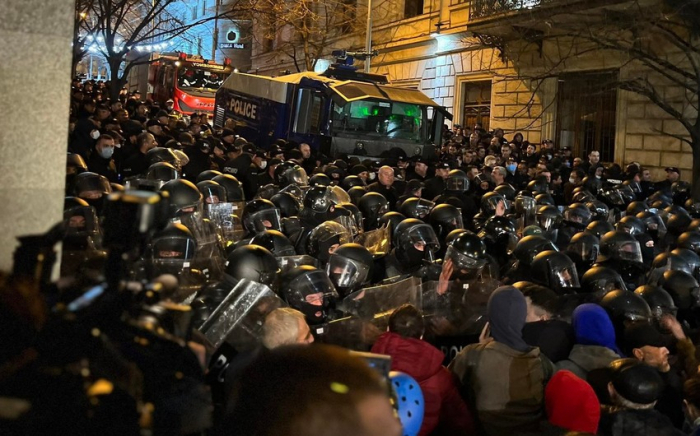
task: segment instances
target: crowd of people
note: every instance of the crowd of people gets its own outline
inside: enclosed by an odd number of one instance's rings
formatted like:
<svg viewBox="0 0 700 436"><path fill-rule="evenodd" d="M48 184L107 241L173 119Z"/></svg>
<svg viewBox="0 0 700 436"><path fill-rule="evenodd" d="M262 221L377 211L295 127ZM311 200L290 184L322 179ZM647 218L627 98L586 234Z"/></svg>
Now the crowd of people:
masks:
<svg viewBox="0 0 700 436"><path fill-rule="evenodd" d="M696 348L700 323L700 210L678 168L666 168L667 179L655 182L640 163L603 163L596 149L583 158L547 139L535 145L516 132L509 141L501 129L444 127L442 144L413 156L391 146L380 156L326 156L306 144L277 139L265 150L237 135L235 126L212 128L206 115L178 113L169 100L163 107L134 93L107 100L109 83L73 83L63 222L44 236L22 239L13 274L1 276L2 322L11 339L4 342L0 385L3 434L197 434L263 436L324 434L343 435L500 435L509 434L700 435L700 370ZM56 247L60 254L60 279L51 279Z"/></svg>

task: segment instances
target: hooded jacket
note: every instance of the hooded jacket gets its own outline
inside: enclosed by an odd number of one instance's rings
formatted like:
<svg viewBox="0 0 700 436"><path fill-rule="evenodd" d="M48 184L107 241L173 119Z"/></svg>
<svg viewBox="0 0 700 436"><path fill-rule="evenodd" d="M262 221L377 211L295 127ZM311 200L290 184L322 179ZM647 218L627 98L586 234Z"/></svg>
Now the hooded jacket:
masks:
<svg viewBox="0 0 700 436"><path fill-rule="evenodd" d="M422 390L425 402L425 413L419 436L436 435L466 435L475 434L472 416L466 404L461 397L452 374L442 364L445 355L436 348L424 341L417 339L403 337L395 333L387 332L380 336L372 348L372 353L386 354L392 357L392 370L403 372L413 377L419 384Z"/></svg>
<svg viewBox="0 0 700 436"><path fill-rule="evenodd" d="M581 305L574 310L572 317L572 322L577 343L573 348L568 359L557 363L557 369L562 370L569 370L584 380L586 380L589 371L607 367L610 362L621 357L617 351L615 330L609 316L602 307L596 304L587 303Z"/></svg>
<svg viewBox="0 0 700 436"><path fill-rule="evenodd" d="M558 370L567 370L572 372L579 377L586 381L588 372L592 370L607 367L611 362L620 358L618 354L606 347L591 345L584 345L578 344L573 347L568 359L558 362L556 366Z"/></svg>
<svg viewBox="0 0 700 436"><path fill-rule="evenodd" d="M526 344L522 338L522 329L525 323L527 308L525 298L520 291L510 286L505 286L494 291L489 300L488 311L491 333L494 340L488 343L473 344L464 348L449 366L450 370L457 375L465 390L462 394L467 397L476 410L484 435L503 435L515 432L523 432L536 430L543 415L544 387L553 373L553 365L539 350Z"/></svg>

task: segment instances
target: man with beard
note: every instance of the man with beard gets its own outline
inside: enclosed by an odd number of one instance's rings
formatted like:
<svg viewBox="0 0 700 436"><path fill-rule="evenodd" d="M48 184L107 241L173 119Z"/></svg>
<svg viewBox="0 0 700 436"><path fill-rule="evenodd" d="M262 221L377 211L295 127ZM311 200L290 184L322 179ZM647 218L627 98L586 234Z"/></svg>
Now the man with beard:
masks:
<svg viewBox="0 0 700 436"><path fill-rule="evenodd" d="M150 149L157 147L158 143L153 135L148 132L144 132L138 135L137 140L138 151L125 161L122 168L122 174L124 178L141 175L146 173L149 167L149 162L146 155Z"/></svg>

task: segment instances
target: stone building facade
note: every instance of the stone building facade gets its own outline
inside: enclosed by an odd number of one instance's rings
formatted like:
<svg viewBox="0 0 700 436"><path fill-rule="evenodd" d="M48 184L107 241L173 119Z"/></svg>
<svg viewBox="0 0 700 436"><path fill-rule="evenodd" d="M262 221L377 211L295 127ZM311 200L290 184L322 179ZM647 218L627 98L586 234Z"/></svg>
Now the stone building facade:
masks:
<svg viewBox="0 0 700 436"><path fill-rule="evenodd" d="M371 60L371 71L386 74L393 83L419 89L452 112L456 124L471 125L478 121L485 127L505 129L507 139L519 131L527 141L538 143L545 138L551 138L559 145L570 145L576 154L583 157L592 149L600 150L604 161L613 161L622 165L635 161L651 168L654 177L662 179L667 165L689 170L693 165L689 145L666 134L687 135L682 125L646 98L632 92L599 87L608 79L621 79L638 73L639 69L620 56L580 49L581 54L568 57L542 78L543 58L552 64L564 49L570 54L579 50L564 40L547 40L539 45L512 40L504 50L484 47L484 37L504 37L504 32L536 20L544 21L553 16L566 14L574 3L584 14L586 7L602 7L597 1L553 0L505 0L491 3L514 3L517 7L509 11L478 15L478 6L489 3L485 0L424 0L421 14L407 18L401 14L413 0L385 0L373 6L374 16L372 45L380 54ZM274 75L293 66L285 56L253 44L253 72ZM360 49L364 46L364 33L335 39L328 44L328 53L335 48ZM682 111L692 117L698 112L691 103L683 105L683 90L670 84L661 91L672 99L676 93ZM684 171L681 178L690 180L690 171ZM624 2L607 1L602 6Z"/></svg>

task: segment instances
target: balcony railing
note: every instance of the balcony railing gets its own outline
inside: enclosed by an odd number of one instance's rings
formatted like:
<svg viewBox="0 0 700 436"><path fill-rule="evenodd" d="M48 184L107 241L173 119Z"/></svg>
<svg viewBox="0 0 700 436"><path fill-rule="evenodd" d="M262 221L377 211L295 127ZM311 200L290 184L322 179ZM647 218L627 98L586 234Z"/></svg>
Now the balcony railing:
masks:
<svg viewBox="0 0 700 436"><path fill-rule="evenodd" d="M486 18L507 13L513 11L529 10L543 5L557 2L559 0L472 0L472 4L470 14L472 20Z"/></svg>

